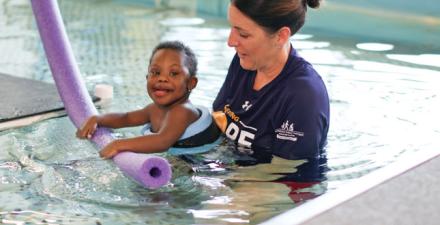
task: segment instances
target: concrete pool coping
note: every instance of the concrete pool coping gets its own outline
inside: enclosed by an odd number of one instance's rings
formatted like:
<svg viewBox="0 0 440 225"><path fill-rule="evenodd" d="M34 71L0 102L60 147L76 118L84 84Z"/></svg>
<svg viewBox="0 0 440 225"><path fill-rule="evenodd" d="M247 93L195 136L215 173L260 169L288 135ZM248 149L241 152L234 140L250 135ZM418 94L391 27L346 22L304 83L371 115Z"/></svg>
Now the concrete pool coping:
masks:
<svg viewBox="0 0 440 225"><path fill-rule="evenodd" d="M3 108L0 112L0 131L26 126L34 123L40 121L57 117L65 116L66 114L63 103L60 98L55 84L27 78L18 77L13 75L5 74L0 72L0 97L1 95L0 104ZM91 93L89 93L92 97L93 102L98 107L105 102Z"/></svg>
<svg viewBox="0 0 440 225"><path fill-rule="evenodd" d="M391 164L350 182L346 185L323 195L291 210L262 223L262 225L276 224L281 225L287 224L292 225L356 224L436 224L440 219L440 214L437 213L440 208L440 196L437 192L440 182L440 151L421 151L409 155Z"/></svg>

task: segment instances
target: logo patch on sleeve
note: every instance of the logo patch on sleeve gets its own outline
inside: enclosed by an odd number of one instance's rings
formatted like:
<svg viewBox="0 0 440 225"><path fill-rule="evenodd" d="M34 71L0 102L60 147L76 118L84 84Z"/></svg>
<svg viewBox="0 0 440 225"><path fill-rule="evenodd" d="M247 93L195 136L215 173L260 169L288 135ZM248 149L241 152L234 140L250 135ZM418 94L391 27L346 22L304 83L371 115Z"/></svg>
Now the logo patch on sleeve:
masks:
<svg viewBox="0 0 440 225"><path fill-rule="evenodd" d="M304 133L299 131L295 131L294 128L294 123L289 123L288 119L287 121L282 124L281 127L275 130L276 136L278 139L283 140L288 140L294 142L296 142L298 138L299 137L303 137L304 135Z"/></svg>

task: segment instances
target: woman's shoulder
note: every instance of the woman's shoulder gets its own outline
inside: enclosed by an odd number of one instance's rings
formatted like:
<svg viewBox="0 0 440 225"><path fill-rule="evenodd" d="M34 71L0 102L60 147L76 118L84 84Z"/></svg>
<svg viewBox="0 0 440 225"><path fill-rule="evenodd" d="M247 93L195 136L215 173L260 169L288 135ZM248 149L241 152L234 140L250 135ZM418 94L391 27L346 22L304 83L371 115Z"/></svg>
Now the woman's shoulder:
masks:
<svg viewBox="0 0 440 225"><path fill-rule="evenodd" d="M285 82L289 85L300 86L309 84L312 85L317 85L315 84L321 85L322 79L319 73L315 70L314 66L305 59L298 54L294 49L289 58L285 68L282 73L284 73L284 77L287 78Z"/></svg>
<svg viewBox="0 0 440 225"><path fill-rule="evenodd" d="M326 89L325 84L318 72L314 69L312 65L305 60L300 57L296 61L294 66L290 69L285 70L284 79L280 83L283 87L284 93L287 98L293 98L308 99L313 96L318 97L327 93Z"/></svg>
<svg viewBox="0 0 440 225"><path fill-rule="evenodd" d="M294 88L307 86L311 85L313 86L318 84L319 86L322 81L321 77L311 64L303 60L301 60L297 62L290 68L288 68L283 71L283 77L285 78L281 84L288 87Z"/></svg>
<svg viewBox="0 0 440 225"><path fill-rule="evenodd" d="M288 61L286 64L286 68L283 70L291 74L298 75L296 76L289 76L292 78L308 76L314 76L319 75L313 67L312 64L305 59L301 56L299 54L293 47L289 56Z"/></svg>

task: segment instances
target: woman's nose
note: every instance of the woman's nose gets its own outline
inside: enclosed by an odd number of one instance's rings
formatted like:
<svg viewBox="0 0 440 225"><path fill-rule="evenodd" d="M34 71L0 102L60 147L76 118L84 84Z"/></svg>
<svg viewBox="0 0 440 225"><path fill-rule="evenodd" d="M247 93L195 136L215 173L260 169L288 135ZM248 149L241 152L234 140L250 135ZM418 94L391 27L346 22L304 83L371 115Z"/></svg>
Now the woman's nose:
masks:
<svg viewBox="0 0 440 225"><path fill-rule="evenodd" d="M234 34L232 29L231 29L227 42L228 46L231 47L236 47L238 43L237 42Z"/></svg>

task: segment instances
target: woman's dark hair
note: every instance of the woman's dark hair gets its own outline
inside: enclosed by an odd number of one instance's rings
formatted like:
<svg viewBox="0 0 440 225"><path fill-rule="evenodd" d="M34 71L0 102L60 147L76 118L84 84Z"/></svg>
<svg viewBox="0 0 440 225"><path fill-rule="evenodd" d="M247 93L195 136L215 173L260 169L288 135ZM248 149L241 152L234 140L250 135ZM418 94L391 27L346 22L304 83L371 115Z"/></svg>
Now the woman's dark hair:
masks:
<svg viewBox="0 0 440 225"><path fill-rule="evenodd" d="M241 12L250 18L259 25L263 27L268 33L274 33L284 26L289 27L291 31L291 35L295 34L304 24L307 7L308 6L312 8L318 8L321 0L231 0L231 4L238 8Z"/></svg>
<svg viewBox="0 0 440 225"><path fill-rule="evenodd" d="M190 76L195 76L197 72L197 59L193 51L188 47L179 41L167 41L159 43L153 50L149 61L149 65L150 64L154 55L158 50L165 49L170 49L175 50L181 52L185 54L185 57L184 62L186 67L188 68Z"/></svg>

